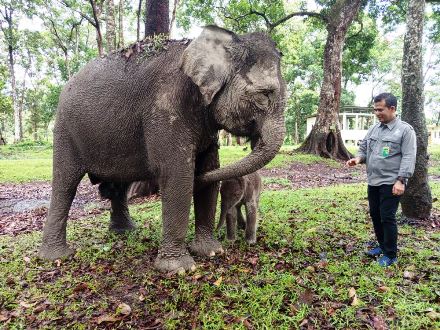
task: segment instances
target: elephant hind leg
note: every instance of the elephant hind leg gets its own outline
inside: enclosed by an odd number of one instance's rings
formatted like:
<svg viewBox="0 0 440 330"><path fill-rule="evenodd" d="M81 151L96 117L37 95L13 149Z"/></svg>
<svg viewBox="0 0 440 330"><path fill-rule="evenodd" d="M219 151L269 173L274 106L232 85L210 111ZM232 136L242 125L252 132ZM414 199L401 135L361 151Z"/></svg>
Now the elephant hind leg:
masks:
<svg viewBox="0 0 440 330"><path fill-rule="evenodd" d="M43 235L42 244L39 250L39 256L44 259L54 260L72 255L75 251L69 247L66 240L66 232L68 213L76 193L77 187L85 173L74 160L72 155L61 157L55 154L53 169L52 191L49 211L48 216L43 229Z"/></svg>
<svg viewBox="0 0 440 330"><path fill-rule="evenodd" d="M110 224L109 229L117 233L123 233L135 229L136 227L130 216L127 201L127 193L129 184L122 183L120 184L113 184L113 188L115 191L111 198L111 209Z"/></svg>
<svg viewBox="0 0 440 330"><path fill-rule="evenodd" d="M250 244L255 244L256 242L257 219L257 205L254 200L250 202L246 203L246 222L245 237L246 241Z"/></svg>

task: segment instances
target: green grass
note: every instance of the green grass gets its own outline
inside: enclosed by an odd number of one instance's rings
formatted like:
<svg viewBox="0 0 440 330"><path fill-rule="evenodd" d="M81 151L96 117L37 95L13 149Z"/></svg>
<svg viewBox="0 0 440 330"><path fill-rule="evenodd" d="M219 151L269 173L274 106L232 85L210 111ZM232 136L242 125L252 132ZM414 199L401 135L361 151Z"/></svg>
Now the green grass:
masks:
<svg viewBox="0 0 440 330"><path fill-rule="evenodd" d="M19 183L35 181L46 181L51 180L52 174L52 145L48 143L23 142L19 144L13 145L0 146L0 183L11 182L19 182Z"/></svg>
<svg viewBox="0 0 440 330"><path fill-rule="evenodd" d="M0 146L0 183L17 182L22 183L36 181L50 181L52 177L52 147L50 144L38 145L26 144L6 146ZM322 159L317 156L298 153L291 153L293 147L283 147L280 152L265 168L278 168L286 166L294 162L298 162L306 164L323 163L333 167L340 167L339 163L329 159ZM249 148L245 152L244 147L236 146L226 147L220 147L220 155L221 167L230 164L244 157L250 152Z"/></svg>
<svg viewBox="0 0 440 330"><path fill-rule="evenodd" d="M235 245L225 244L227 254L211 259L196 259L199 268L191 274L166 276L157 273L151 266L160 241L161 223L161 204L157 201L130 206L130 213L140 228L128 235L118 236L107 232L108 214L69 222L68 229L68 240L77 250L75 257L60 263L39 261L36 257L36 251L41 239L40 232L13 237L0 237L0 306L3 314L17 313L9 320L8 328L94 328L99 315L115 315L119 303L127 303L132 309L131 314L123 320L109 324L114 327L139 328L157 319L166 329L178 329L191 327L211 329L237 328L242 329L251 326L257 329L271 328L284 329L298 328L305 321L315 328L329 327L351 329L372 327L368 322L374 317L387 323L391 329L432 329L440 327L440 321L431 318L429 312L440 312L438 304L440 279L438 271L440 234L404 225L400 227L400 257L398 265L385 271L363 255L367 242L373 239L372 230L367 211L366 188L365 184L357 184L314 189L267 191L262 194L257 246L248 247L241 238ZM350 288L355 288L359 304L353 305L349 293ZM440 194L440 184L432 184L433 194ZM412 279L404 279L405 271L415 274ZM192 215L189 238L193 237L194 229Z"/></svg>

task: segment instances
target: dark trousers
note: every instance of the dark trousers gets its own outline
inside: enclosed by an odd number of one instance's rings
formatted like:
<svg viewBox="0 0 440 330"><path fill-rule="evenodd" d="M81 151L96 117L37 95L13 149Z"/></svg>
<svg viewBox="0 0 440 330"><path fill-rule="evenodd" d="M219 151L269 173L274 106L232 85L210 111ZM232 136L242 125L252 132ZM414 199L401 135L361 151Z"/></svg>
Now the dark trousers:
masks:
<svg viewBox="0 0 440 330"><path fill-rule="evenodd" d="M369 186L368 187L368 196L370 211L370 215L372 219L375 233L378 242L384 254L390 258L396 257L397 253L397 233L396 212L398 208L400 197L392 194L393 185Z"/></svg>

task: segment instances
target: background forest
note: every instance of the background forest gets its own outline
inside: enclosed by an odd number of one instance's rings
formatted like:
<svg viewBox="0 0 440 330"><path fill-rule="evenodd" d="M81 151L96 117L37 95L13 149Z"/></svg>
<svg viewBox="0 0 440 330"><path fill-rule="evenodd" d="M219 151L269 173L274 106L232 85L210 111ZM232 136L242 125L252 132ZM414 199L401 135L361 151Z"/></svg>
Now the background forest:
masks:
<svg viewBox="0 0 440 330"><path fill-rule="evenodd" d="M1 49L0 58L0 134L9 143L22 140L51 141L52 125L60 91L69 78L91 59L124 47L144 38L147 27L146 21L147 7L152 1L132 0L37 0L33 1L15 0L0 0ZM327 33L325 23L318 15L324 16L335 4L336 0L278 0L274 1L226 0L176 0L169 3L169 20L171 38L195 37L203 25L214 23L240 33L255 31L266 31L270 33L283 54L283 74L288 84L289 97L286 112L287 144L296 144L305 140L306 118L317 111L321 84L323 79L323 56ZM386 90L401 96L400 80L407 2L403 1L372 0L363 2L360 13L349 28L343 52L341 105L368 106L373 95ZM429 120L437 124L440 118L440 4L427 3L424 48L424 67L425 111ZM303 13L285 20L293 13Z"/></svg>

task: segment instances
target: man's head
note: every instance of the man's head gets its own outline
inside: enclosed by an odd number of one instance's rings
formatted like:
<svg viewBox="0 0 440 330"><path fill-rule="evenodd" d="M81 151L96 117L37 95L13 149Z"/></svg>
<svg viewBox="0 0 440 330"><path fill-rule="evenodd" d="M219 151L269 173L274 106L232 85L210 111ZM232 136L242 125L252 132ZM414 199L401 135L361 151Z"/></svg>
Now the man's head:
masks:
<svg viewBox="0 0 440 330"><path fill-rule="evenodd" d="M385 124L393 120L396 116L397 102L397 98L393 94L389 93L382 93L374 97L374 111L376 116L380 122Z"/></svg>

